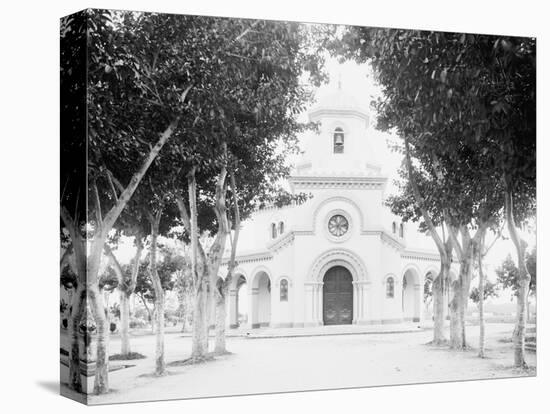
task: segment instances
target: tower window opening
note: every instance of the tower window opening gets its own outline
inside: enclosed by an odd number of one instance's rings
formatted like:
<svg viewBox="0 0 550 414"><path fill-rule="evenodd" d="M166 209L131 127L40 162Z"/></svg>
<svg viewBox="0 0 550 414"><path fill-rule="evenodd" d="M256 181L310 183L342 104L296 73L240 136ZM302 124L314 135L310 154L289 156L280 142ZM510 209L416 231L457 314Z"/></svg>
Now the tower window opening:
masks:
<svg viewBox="0 0 550 414"><path fill-rule="evenodd" d="M335 154L339 154L344 152L344 132L342 128L338 127L337 127L334 132L333 137L333 151Z"/></svg>

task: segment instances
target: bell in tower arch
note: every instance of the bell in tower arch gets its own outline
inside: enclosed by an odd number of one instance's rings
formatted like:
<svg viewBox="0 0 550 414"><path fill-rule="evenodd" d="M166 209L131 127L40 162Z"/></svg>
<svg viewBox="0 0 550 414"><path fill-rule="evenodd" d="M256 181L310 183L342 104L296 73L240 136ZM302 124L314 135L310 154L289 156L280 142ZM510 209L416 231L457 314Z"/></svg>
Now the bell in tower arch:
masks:
<svg viewBox="0 0 550 414"><path fill-rule="evenodd" d="M334 153L343 153L344 151L344 132L342 128L339 127L335 129L333 137L334 141Z"/></svg>

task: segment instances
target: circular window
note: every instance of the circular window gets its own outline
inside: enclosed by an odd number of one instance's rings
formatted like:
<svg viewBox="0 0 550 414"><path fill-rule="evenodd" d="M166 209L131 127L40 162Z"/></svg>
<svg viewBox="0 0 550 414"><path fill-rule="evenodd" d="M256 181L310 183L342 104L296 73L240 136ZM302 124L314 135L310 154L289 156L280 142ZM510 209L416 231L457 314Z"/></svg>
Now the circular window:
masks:
<svg viewBox="0 0 550 414"><path fill-rule="evenodd" d="M328 229L331 234L336 237L340 237L347 233L349 227L349 223L346 217L340 214L336 214L331 217L328 222Z"/></svg>

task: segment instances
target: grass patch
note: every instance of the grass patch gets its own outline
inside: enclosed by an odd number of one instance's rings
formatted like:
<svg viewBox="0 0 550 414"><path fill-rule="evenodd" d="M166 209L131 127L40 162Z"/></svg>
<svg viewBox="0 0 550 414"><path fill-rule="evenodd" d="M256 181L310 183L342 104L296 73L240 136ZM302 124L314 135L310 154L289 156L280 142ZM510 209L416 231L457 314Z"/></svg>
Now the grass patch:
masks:
<svg viewBox="0 0 550 414"><path fill-rule="evenodd" d="M123 354L118 354L110 355L109 358L110 361L127 360L133 360L144 359L147 357L146 356L137 352L130 352L129 354L121 355Z"/></svg>

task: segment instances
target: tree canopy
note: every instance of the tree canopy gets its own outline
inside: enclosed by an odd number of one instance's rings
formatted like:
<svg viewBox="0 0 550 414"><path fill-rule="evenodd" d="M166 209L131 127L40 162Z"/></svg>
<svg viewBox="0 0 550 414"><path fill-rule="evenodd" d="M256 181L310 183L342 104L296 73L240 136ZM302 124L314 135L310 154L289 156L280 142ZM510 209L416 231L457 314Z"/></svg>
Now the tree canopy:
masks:
<svg viewBox="0 0 550 414"><path fill-rule="evenodd" d="M519 295L518 294L518 286L519 270L512 258L510 254L508 254L501 264L495 270L497 277L497 283L504 289L512 289L512 297ZM531 278L529 286L529 295L536 295L536 264L537 260L536 255L536 248L534 248L526 253L526 264Z"/></svg>

